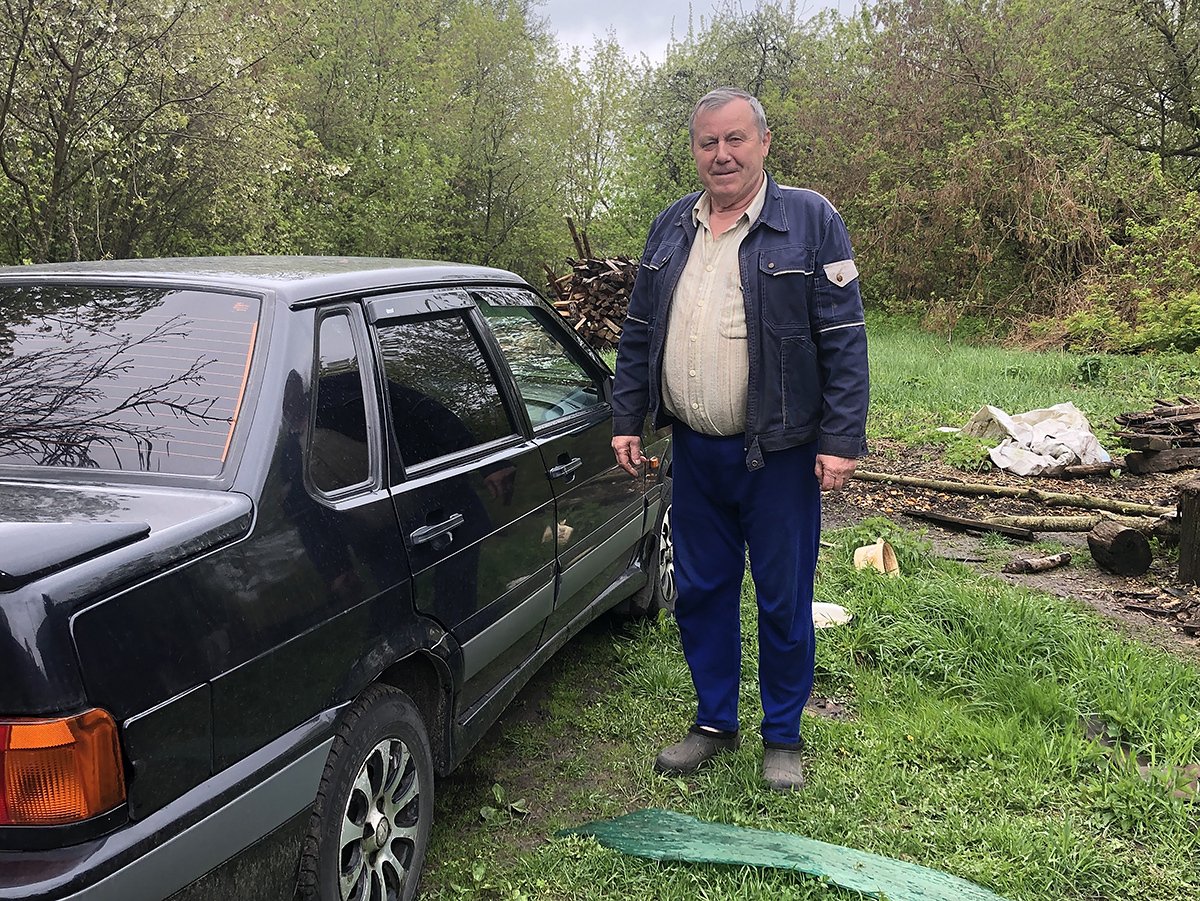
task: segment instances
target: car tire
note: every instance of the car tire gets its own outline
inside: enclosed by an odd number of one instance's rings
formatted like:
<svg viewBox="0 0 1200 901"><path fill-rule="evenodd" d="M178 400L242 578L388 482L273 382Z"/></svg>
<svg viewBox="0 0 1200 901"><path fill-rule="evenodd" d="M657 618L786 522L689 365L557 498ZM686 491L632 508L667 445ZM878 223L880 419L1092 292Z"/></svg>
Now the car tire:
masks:
<svg viewBox="0 0 1200 901"><path fill-rule="evenodd" d="M325 901L407 901L415 896L429 841L433 815L433 769L426 727L416 706L405 693L387 686L374 686L363 693L344 715L328 757L304 841L297 884L298 898Z"/></svg>
<svg viewBox="0 0 1200 901"><path fill-rule="evenodd" d="M654 616L663 611L673 614L677 595L671 518L672 480L670 476L664 476L662 481L661 502L653 540L648 553L647 565L648 583L637 598L635 605L636 609L648 616Z"/></svg>

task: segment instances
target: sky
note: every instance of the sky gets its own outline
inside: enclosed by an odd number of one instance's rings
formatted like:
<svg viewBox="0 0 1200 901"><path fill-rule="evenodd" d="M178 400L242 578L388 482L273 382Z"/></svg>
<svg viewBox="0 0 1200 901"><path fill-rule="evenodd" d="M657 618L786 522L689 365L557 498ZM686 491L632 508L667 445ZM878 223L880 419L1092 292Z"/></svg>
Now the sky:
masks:
<svg viewBox="0 0 1200 901"><path fill-rule="evenodd" d="M549 20L551 30L557 34L561 44L590 48L595 36L604 36L610 28L615 32L617 40L626 51L635 54L645 53L654 64L660 62L673 32L677 36L686 35L690 20L699 28L701 18L708 19L717 5L713 0L561 0L543 0L535 12ZM799 0L797 7L800 16L806 17L824 8L836 8L844 14L850 13L856 5L854 0ZM746 0L742 7L748 10L755 8L754 0Z"/></svg>

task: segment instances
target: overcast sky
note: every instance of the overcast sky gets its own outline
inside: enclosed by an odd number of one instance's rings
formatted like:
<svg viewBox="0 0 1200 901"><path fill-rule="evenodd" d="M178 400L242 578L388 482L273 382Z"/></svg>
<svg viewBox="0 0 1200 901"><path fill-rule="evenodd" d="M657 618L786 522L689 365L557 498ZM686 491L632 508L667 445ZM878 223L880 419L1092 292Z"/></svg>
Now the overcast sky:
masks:
<svg viewBox="0 0 1200 901"><path fill-rule="evenodd" d="M602 36L610 29L614 30L618 41L627 52L647 54L654 63L660 62L671 35L682 36L686 34L690 18L699 28L702 18L708 20L717 4L709 0L633 0L542 0L539 13L549 19L551 30L557 33L561 44L589 48L595 36ZM851 12L856 5L855 0L801 0L797 4L798 15L804 18L824 8L837 8L844 14ZM758 5L752 0L745 0L742 5L747 11Z"/></svg>

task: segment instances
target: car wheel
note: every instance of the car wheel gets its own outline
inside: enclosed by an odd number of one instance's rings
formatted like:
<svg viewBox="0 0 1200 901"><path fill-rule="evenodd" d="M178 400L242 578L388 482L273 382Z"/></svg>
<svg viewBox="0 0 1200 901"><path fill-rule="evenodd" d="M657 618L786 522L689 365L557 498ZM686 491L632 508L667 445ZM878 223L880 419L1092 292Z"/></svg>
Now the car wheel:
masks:
<svg viewBox="0 0 1200 901"><path fill-rule="evenodd" d="M661 610L673 613L677 596L671 518L672 481L670 476L664 476L661 497L662 502L656 527L654 543L650 551L647 568L648 582L637 600L636 608L648 615L654 615Z"/></svg>
<svg viewBox="0 0 1200 901"><path fill-rule="evenodd" d="M415 704L402 692L384 685L369 688L346 712L332 746L312 812L300 862L298 896L323 901L406 901L415 895L428 844L433 814L433 772L427 731Z"/></svg>

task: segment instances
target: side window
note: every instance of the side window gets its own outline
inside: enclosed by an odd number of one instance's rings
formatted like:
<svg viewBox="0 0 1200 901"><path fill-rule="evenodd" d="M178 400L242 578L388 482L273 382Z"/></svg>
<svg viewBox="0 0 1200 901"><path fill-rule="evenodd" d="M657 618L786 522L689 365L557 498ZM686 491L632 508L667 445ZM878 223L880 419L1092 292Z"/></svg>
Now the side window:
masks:
<svg viewBox="0 0 1200 901"><path fill-rule="evenodd" d="M359 361L354 345L349 317L344 312L323 317L320 323L318 340L315 414L308 458L309 476L315 488L325 494L368 481L370 473L367 421Z"/></svg>
<svg viewBox="0 0 1200 901"><path fill-rule="evenodd" d="M510 436L515 432L499 388L480 345L461 314L380 324L377 328L394 434L406 468Z"/></svg>
<svg viewBox="0 0 1200 901"><path fill-rule="evenodd" d="M478 306L490 325L508 361L531 421L535 427L597 405L601 402L601 395L595 380L569 353L567 348L537 317L535 310L529 307L512 305L493 305L480 301Z"/></svg>

